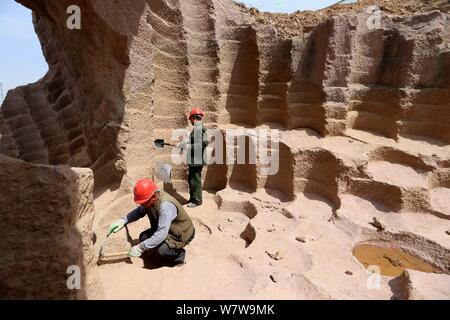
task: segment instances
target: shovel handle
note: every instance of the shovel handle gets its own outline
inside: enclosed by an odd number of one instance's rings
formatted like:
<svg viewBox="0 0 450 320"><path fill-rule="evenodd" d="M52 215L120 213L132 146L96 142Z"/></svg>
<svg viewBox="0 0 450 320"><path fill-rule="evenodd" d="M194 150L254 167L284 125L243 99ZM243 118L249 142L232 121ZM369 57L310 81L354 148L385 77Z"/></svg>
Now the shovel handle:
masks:
<svg viewBox="0 0 450 320"><path fill-rule="evenodd" d="M128 252L129 254L128 250L127 252L122 252L105 255L100 256L103 258L115 257L120 256L128 256Z"/></svg>
<svg viewBox="0 0 450 320"><path fill-rule="evenodd" d="M155 147L160 148L164 148L164 146L170 146L175 147L177 146L169 143L167 143L163 140L165 139L158 139L154 141L154 143Z"/></svg>

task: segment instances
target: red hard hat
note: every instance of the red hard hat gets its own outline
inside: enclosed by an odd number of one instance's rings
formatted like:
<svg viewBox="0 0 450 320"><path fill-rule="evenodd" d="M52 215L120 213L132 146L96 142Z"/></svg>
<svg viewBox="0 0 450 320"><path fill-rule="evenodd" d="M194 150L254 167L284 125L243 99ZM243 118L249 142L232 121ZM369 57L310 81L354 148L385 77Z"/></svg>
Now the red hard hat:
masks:
<svg viewBox="0 0 450 320"><path fill-rule="evenodd" d="M193 110L192 108L191 114L190 112L189 118L190 120L193 116L197 115L201 115L203 118L205 115L205 114L202 110L198 108L194 108Z"/></svg>
<svg viewBox="0 0 450 320"><path fill-rule="evenodd" d="M158 189L157 185L150 179L143 179L138 181L137 181L134 188L134 199L135 203L140 205L146 203L154 194Z"/></svg>

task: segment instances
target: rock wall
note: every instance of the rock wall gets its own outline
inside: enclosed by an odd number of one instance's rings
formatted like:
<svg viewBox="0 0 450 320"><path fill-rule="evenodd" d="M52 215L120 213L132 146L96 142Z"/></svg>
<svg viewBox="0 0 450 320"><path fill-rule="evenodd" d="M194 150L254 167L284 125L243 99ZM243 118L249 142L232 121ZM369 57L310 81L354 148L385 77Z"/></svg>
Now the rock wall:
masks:
<svg viewBox="0 0 450 320"><path fill-rule="evenodd" d="M0 272L2 276L0 283L0 298L5 299L61 299L84 298L100 293L96 287L96 272L91 270L95 263L91 230L94 217L92 192L93 188L93 178L92 171L88 169L71 169L66 166L49 166L32 164L0 155L0 187L2 191L0 195L0 215L2 231L0 245ZM80 269L80 280L81 288L77 290L70 290L67 285L67 280L74 272L67 268L77 265Z"/></svg>
<svg viewBox="0 0 450 320"><path fill-rule="evenodd" d="M67 9L72 3L65 1L53 3L46 1L29 1L23 3L33 9L35 29L42 45L44 55L49 66L49 71L44 78L35 84L18 88L9 92L2 107L3 124L2 129L2 145L8 155L17 154L22 160L44 164L67 164L80 167L92 167L97 177L111 178L117 180L123 171L117 158L120 154L118 136L123 119L125 98L122 92L126 70L129 64L129 58L127 50L127 37L114 30L95 13L95 8L87 1L79 3L83 10L83 30L70 32L66 27ZM4 147L3 139L4 131L9 143ZM108 170L108 175L101 174L102 170ZM12 153L7 150L17 150Z"/></svg>
<svg viewBox="0 0 450 320"><path fill-rule="evenodd" d="M312 129L322 136L345 136L356 130L382 136L397 141L404 137L446 146L450 143L449 93L450 79L444 71L450 64L448 13L437 11L411 16L384 15L379 29L369 30L366 22L369 17L365 12L332 16L308 33L292 38L282 38L272 26L258 24L247 11L228 0L147 1L121 2L101 1L50 2L20 0L35 12L34 22L50 69L47 75L37 83L10 91L1 110L1 152L27 161L46 164L66 164L94 169L96 187L118 184L126 173L132 180L151 173L155 161L166 161L170 153L151 150L152 140L156 137L170 139L171 130L187 127L186 113L194 106L205 108L207 115L207 126L214 127L231 124L253 128L264 125L275 126L283 131ZM82 15L82 30L71 31L66 28L67 8L71 4L79 5ZM174 188L186 189L184 167L174 167ZM250 185L264 186L263 177L252 175ZM231 179L233 168L229 167L227 180Z"/></svg>
<svg viewBox="0 0 450 320"><path fill-rule="evenodd" d="M363 11L339 12L294 37L287 37L273 26L260 23L248 10L230 0L59 0L17 0L33 10L35 27L50 71L38 82L9 91L0 111L0 153L10 157L1 156L0 205L3 230L0 294L9 298L84 298L97 292L92 243L93 191L101 214L95 227L103 227L132 205L131 186L136 179L151 175L156 161L170 161L170 150L153 150L152 145L155 138L170 140L173 129L188 128L187 114L193 106L206 110L206 126L224 131L230 128L250 129L271 128L281 130L280 169L276 175L265 176L260 173L261 164L232 165L222 164L209 166L204 176L206 190L217 192L220 210L236 210L228 204L241 201L241 209L251 221L237 235L249 248L259 232L256 211L246 199L259 192L270 195L263 207L269 211L263 225L276 213L292 221L297 209L285 210L284 205L300 197L299 208L313 193L330 206L333 219L364 210L363 226L371 213L404 213L405 225L417 227L423 219L449 220L450 154L450 23L448 6L431 11L401 16L383 13L380 28L368 29L368 14ZM82 266L84 283L81 292L66 291L66 268L73 263ZM72 4L81 8L82 29L70 31L66 26L67 9ZM174 166L172 191L185 191L187 187L185 166ZM311 257L329 264L328 253ZM360 229L349 223L349 238ZM315 282L327 281L318 272ZM333 284L331 290L350 286ZM429 213L410 218L409 213ZM255 146L250 144L246 151L247 156ZM362 200L367 200L376 210Z"/></svg>

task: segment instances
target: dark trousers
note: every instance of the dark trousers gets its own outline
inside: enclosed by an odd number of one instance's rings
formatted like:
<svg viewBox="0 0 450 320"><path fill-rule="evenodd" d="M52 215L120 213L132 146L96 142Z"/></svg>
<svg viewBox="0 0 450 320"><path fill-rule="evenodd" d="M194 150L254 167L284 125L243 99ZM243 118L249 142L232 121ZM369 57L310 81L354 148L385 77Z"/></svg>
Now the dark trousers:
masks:
<svg viewBox="0 0 450 320"><path fill-rule="evenodd" d="M189 171L188 178L190 197L189 202L199 205L202 204L202 174L203 166L189 166Z"/></svg>
<svg viewBox="0 0 450 320"><path fill-rule="evenodd" d="M162 257L166 260L171 262L178 263L184 263L186 254L185 249L175 249L169 248L169 247L166 242L164 242L155 248L156 252ZM139 237L139 241L142 242L148 239L152 236L155 231L152 229L148 229L141 233Z"/></svg>

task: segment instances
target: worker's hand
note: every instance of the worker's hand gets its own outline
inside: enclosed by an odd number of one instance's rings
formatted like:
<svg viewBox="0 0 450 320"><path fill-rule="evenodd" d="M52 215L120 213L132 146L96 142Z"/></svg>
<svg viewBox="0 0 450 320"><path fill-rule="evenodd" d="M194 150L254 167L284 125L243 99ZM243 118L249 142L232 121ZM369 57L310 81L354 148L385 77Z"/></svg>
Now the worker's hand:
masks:
<svg viewBox="0 0 450 320"><path fill-rule="evenodd" d="M182 149L186 146L187 142L182 142L178 144L177 143L176 148L181 149Z"/></svg>
<svg viewBox="0 0 450 320"><path fill-rule="evenodd" d="M134 246L130 249L130 250L128 254L129 257L140 257L142 255L143 251L140 245L141 244Z"/></svg>
<svg viewBox="0 0 450 320"><path fill-rule="evenodd" d="M183 136L180 136L179 138L179 142L176 146L176 148L181 149L183 149L188 142Z"/></svg>
<svg viewBox="0 0 450 320"><path fill-rule="evenodd" d="M125 225L125 221L124 219L120 219L111 224L110 228L109 226L108 235L107 234L108 238L112 233L116 233L122 229Z"/></svg>

